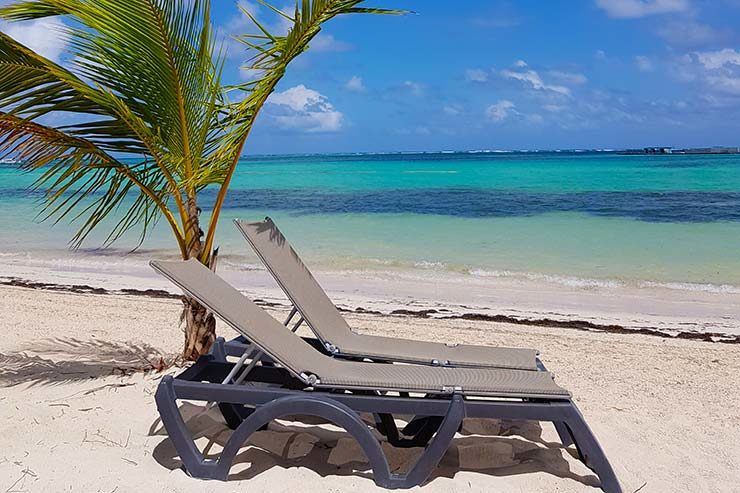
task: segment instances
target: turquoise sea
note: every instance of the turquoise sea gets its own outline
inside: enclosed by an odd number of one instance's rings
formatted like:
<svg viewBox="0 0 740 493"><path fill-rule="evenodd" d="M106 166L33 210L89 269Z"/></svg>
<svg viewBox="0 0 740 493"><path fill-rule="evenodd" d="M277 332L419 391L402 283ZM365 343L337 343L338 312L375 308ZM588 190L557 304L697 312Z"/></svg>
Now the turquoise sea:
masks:
<svg viewBox="0 0 740 493"><path fill-rule="evenodd" d="M468 153L278 156L245 159L240 163L222 218L217 240L227 261L238 263L251 257L229 221L233 218L259 219L269 214L306 259L316 267L330 269L383 269L451 271L476 276L519 276L532 279L558 279L570 284L655 283L683 289L740 290L740 155L704 155L626 156L609 153L568 152L506 153ZM0 201L2 229L0 248L2 255L97 257L114 262L135 244L134 237L126 238L109 251L97 250L103 235L91 238L80 252L69 253L66 246L74 228L66 222L55 225L35 221L40 195L27 190L34 177L8 165L0 166ZM149 256L175 252L167 229L162 223L134 255ZM202 206L207 211L216 193L206 189Z"/></svg>

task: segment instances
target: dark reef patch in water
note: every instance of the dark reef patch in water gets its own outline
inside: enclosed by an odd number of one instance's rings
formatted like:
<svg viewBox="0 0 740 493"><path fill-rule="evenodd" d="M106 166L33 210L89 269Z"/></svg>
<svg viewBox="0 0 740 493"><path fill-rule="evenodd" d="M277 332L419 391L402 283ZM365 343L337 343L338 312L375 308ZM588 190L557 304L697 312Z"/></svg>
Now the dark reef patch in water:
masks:
<svg viewBox="0 0 740 493"><path fill-rule="evenodd" d="M474 218L530 216L559 212L575 212L604 217L620 217L649 222L697 222L740 221L740 192L658 191L627 192L603 191L560 193L485 189L460 187L456 188L394 189L343 192L300 188L279 190L273 189L233 190L229 193L225 207L235 209L283 210L300 214L383 213L411 213ZM208 208L215 195L208 189L204 195L204 208Z"/></svg>
<svg viewBox="0 0 740 493"><path fill-rule="evenodd" d="M723 221L740 222L740 192L728 191L607 191L550 192L514 190L503 190L469 187L450 187L446 188L421 188L345 191L308 188L264 189L233 189L228 194L223 208L283 211L299 214L357 214L406 213L472 218L501 217L525 217L558 212L573 212L602 217L618 217L657 223L703 223ZM19 188L0 188L0 200L22 198L40 201L44 192ZM200 205L206 211L211 209L215 202L216 190L210 188L201 192Z"/></svg>

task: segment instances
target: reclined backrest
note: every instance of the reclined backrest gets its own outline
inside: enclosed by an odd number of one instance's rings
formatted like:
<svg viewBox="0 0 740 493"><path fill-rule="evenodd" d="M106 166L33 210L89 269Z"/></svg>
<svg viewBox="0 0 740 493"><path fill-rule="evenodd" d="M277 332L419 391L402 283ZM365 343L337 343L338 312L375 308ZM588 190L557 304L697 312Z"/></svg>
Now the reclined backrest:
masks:
<svg viewBox="0 0 740 493"><path fill-rule="evenodd" d="M321 374L333 365L333 359L323 355L310 346L298 336L287 329L265 311L216 274L195 259L185 261L151 261L150 265L211 311L215 313L233 328L255 343L260 349L298 377L302 374Z"/></svg>
<svg viewBox="0 0 740 493"><path fill-rule="evenodd" d="M237 227L252 246L283 290L319 338L326 342L341 346L348 336L351 336L351 329L341 314L295 251L271 219L267 217L264 221L254 222L234 221Z"/></svg>

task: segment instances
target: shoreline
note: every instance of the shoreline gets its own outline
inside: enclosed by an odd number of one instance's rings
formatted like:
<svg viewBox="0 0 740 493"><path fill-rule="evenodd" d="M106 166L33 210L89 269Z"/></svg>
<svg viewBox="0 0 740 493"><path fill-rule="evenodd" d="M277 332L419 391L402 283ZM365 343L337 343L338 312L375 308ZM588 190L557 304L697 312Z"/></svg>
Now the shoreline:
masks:
<svg viewBox="0 0 740 493"><path fill-rule="evenodd" d="M362 314L383 317L408 317L421 319L477 321L536 327L568 329L586 332L597 332L610 334L641 335L670 339L690 340L724 344L740 344L740 335L722 333L681 331L671 334L661 330L648 328L630 329L620 325L609 325L574 319L568 321L544 318L537 319L517 318L509 315L472 312L464 312L459 314L445 313L451 311L445 308L416 310L397 308L386 312L368 309L360 306L353 309L337 306L340 312ZM124 296L137 296L158 299L180 299L181 295L162 289L147 289L125 288L114 290L86 285L68 285L35 281L10 277L0 276L0 286L4 286L36 290L85 294ZM256 298L252 300L260 306L288 310L291 306L287 303L282 303Z"/></svg>

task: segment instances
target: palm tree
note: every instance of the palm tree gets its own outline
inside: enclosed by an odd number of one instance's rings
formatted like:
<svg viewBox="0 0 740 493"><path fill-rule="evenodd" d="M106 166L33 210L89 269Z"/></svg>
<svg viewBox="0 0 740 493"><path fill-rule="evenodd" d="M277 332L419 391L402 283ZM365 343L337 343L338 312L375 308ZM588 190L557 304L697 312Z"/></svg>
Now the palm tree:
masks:
<svg viewBox="0 0 740 493"><path fill-rule="evenodd" d="M210 18L210 2L205 0L22 0L0 9L0 18L17 21L59 16L66 18L64 33L71 48L71 60L63 66L40 55L0 32L0 156L15 156L30 170L41 170L35 186L45 190L44 218L69 218L81 224L71 242L77 248L91 232L113 214L117 217L105 242L106 246L136 227L142 242L153 225L163 217L168 223L183 259L196 259L213 268L215 234L227 190L256 117L283 76L290 62L306 50L325 22L339 15L353 13L402 13L396 10L359 8L364 0L298 0L291 16L261 1L291 24L286 35L273 34L245 10L257 32L237 37L252 55L247 68L259 74L255 80L228 89L221 82L223 59ZM183 296L185 335L183 358L192 360L208 351L215 337L215 319L195 300ZM219 188L208 224L202 228L198 195L209 185ZM47 116L63 112L76 116L74 124L49 125ZM239 90L243 98L235 104L227 101L227 90Z"/></svg>

